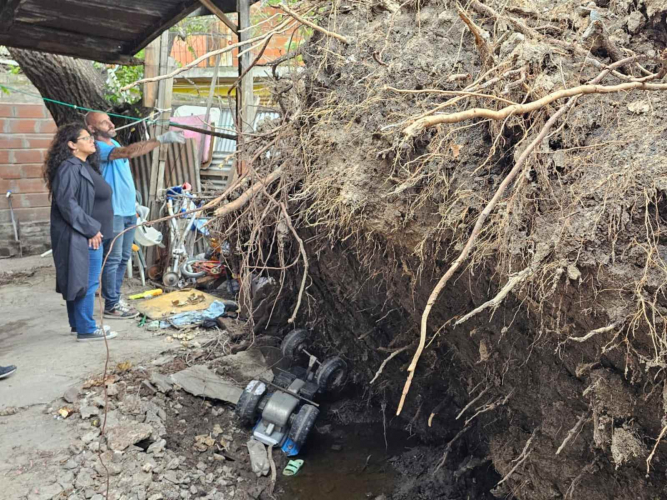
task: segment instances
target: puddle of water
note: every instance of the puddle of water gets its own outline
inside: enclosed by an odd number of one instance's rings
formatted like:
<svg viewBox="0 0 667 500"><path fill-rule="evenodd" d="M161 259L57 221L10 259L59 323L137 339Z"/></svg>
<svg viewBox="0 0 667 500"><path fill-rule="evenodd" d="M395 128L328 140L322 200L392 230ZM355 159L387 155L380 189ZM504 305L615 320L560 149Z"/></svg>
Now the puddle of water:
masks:
<svg viewBox="0 0 667 500"><path fill-rule="evenodd" d="M388 448L385 444L385 437L382 424L363 424L365 425L335 426L331 433L321 434L315 431L310 435L302 453L297 457L306 461L298 474L292 477L282 476L280 470L278 484L283 490L282 500L342 500L363 500L372 499L379 495L391 493L399 477L387 459L403 451L407 445L408 433L388 429L386 437ZM340 446L339 452L331 448Z"/></svg>

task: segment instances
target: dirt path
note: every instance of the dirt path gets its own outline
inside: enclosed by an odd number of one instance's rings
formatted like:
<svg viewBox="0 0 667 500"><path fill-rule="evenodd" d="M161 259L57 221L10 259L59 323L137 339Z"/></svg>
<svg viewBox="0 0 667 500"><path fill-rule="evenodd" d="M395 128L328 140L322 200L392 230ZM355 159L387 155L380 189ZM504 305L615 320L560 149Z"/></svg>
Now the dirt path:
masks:
<svg viewBox="0 0 667 500"><path fill-rule="evenodd" d="M57 408L49 410L53 402L62 397L68 388L103 370L106 352L103 343L78 343L69 331L65 303L54 291L54 271L48 258L31 258L0 261L0 308L0 365L16 364L19 369L15 375L0 382L0 414L13 407L19 408L18 413L0 418L0 482L3 486L2 498L9 500L23 498L34 485L42 484L44 479L57 469L59 455L63 455L75 436L72 428L53 416ZM128 360L135 366L143 360L152 358L170 347L162 337L154 337L131 321L114 321L111 327L120 334L110 345L111 367Z"/></svg>

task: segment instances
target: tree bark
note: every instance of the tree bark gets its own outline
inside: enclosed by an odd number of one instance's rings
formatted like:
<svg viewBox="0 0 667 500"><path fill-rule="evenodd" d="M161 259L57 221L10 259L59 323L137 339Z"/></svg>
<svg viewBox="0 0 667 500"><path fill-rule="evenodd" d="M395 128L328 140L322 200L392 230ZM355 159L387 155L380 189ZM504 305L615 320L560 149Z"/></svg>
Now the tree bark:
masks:
<svg viewBox="0 0 667 500"><path fill-rule="evenodd" d="M44 97L61 101L87 108L106 111L112 111L113 107L105 98L105 85L101 75L94 67L92 62L69 57L16 48L9 48L10 55L20 66L24 73L40 93ZM74 108L46 102L47 107L58 126L82 120L86 112Z"/></svg>

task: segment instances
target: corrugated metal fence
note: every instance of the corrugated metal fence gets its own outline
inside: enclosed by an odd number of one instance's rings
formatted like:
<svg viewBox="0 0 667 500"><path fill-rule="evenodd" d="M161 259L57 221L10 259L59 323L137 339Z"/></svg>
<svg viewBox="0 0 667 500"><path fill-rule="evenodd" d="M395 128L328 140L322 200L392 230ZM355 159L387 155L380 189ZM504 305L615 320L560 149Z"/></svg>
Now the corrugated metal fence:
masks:
<svg viewBox="0 0 667 500"><path fill-rule="evenodd" d="M168 146L165 168L165 188L182 184L186 182L190 183L195 191L199 192L202 188L200 178L198 158L195 141L190 139L184 144L172 144ZM129 160L137 191L141 196L142 204L146 205L149 198L152 161L152 153Z"/></svg>

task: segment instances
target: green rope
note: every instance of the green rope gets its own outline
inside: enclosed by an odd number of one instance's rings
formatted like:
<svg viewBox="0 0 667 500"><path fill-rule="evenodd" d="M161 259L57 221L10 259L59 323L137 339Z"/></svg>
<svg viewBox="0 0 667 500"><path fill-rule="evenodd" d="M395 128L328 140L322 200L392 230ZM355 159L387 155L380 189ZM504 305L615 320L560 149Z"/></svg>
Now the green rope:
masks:
<svg viewBox="0 0 667 500"><path fill-rule="evenodd" d="M136 121L142 121L145 119L106 112L101 110L92 109L44 97L38 94L11 87L0 83L0 90L7 90L34 97L41 99L44 101L71 108L88 112L100 112L108 114L109 116ZM151 123L155 123L155 121L151 121Z"/></svg>

